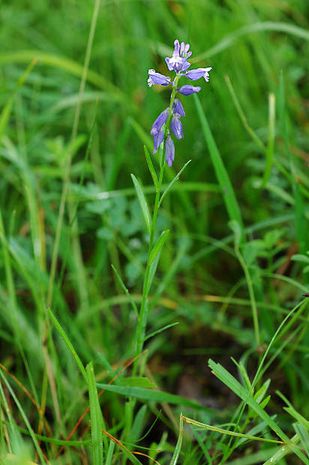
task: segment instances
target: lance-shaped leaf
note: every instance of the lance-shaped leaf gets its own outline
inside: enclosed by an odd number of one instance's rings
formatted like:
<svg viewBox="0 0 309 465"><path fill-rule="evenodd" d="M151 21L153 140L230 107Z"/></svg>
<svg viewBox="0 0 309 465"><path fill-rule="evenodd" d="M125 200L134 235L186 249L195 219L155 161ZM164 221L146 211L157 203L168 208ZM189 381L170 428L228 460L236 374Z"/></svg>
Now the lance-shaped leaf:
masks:
<svg viewBox="0 0 309 465"><path fill-rule="evenodd" d="M137 195L142 211L145 221L148 233L150 234L151 226L151 219L149 210L147 202L141 186L139 182L136 177L132 174L131 173L131 178L132 178Z"/></svg>

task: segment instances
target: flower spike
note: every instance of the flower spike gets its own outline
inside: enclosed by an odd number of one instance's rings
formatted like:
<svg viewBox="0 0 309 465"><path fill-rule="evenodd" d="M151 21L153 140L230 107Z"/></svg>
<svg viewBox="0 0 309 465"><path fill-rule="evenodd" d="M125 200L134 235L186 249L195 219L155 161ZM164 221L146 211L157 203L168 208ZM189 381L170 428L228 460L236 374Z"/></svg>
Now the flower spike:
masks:
<svg viewBox="0 0 309 465"><path fill-rule="evenodd" d="M171 58L167 57L165 59L166 63L168 67L169 71L174 71L177 73L184 71L190 67L190 63L186 60L191 56L192 52L189 52L190 45L183 42L180 45L178 40L175 40L174 45L174 49L173 54Z"/></svg>
<svg viewBox="0 0 309 465"><path fill-rule="evenodd" d="M154 122L150 132L153 137L154 147L153 153L157 152L162 145L163 147L166 162L168 166L172 166L175 155L175 147L174 142L171 136L172 135L177 139L183 139L183 127L181 118L185 116L185 112L182 104L179 98L179 94L187 96L200 92L201 87L189 85L183 85L178 88L178 83L183 76L193 81L204 78L207 83L209 80L209 72L213 69L210 67L187 70L191 66L188 60L192 53L189 44L175 40L174 43L174 49L171 57L166 57L165 61L169 70L175 73L174 79L157 72L153 69L148 70L148 86L156 85L167 86L171 85L173 89L170 100L170 106L161 112Z"/></svg>

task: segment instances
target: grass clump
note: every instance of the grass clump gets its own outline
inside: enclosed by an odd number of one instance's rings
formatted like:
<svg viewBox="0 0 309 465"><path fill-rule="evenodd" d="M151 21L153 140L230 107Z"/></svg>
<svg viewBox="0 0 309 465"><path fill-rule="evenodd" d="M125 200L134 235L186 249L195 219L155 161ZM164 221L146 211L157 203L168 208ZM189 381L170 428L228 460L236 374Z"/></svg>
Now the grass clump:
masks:
<svg viewBox="0 0 309 465"><path fill-rule="evenodd" d="M239 1L130 1L58 2L18 0L2 6L1 51L0 180L0 464L127 464L195 465L309 464L308 343L308 198L309 194L307 101L308 97L308 4L302 0L269 2ZM174 166L165 168L160 154L152 155L151 123L169 103L169 92L147 88L147 69L166 73L163 57L171 55L169 46L176 37L192 44L192 67L213 66L211 80L200 94L186 100L185 137L177 146Z"/></svg>

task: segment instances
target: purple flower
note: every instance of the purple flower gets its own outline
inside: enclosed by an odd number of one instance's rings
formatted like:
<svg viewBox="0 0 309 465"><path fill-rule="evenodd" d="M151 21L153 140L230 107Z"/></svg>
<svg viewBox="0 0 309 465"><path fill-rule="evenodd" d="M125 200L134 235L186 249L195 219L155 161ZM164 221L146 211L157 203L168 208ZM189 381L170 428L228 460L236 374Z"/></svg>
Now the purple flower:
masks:
<svg viewBox="0 0 309 465"><path fill-rule="evenodd" d="M201 89L202 88L197 86L197 87L189 85L185 85L178 89L179 94L180 93L186 96L190 95L194 93L198 93Z"/></svg>
<svg viewBox="0 0 309 465"><path fill-rule="evenodd" d="M179 99L175 99L174 101L173 108L173 113L180 116L185 116L185 112L182 104L180 100Z"/></svg>
<svg viewBox="0 0 309 465"><path fill-rule="evenodd" d="M156 119L153 124L150 132L153 136L159 133L163 125L165 124L168 117L169 112L168 108L159 114L159 115Z"/></svg>
<svg viewBox="0 0 309 465"><path fill-rule="evenodd" d="M150 69L148 72L148 81L147 81L150 88L153 85L157 85L168 86L170 83L171 85L171 79L168 77L157 72L153 69Z"/></svg>
<svg viewBox="0 0 309 465"><path fill-rule="evenodd" d="M155 154L157 151L159 147L162 143L164 138L164 130L162 130L157 133L153 135L154 143L154 149L153 153Z"/></svg>
<svg viewBox="0 0 309 465"><path fill-rule="evenodd" d="M199 92L201 87L189 85L184 85L180 86L178 83L183 76L193 81L204 78L207 83L209 80L209 74L212 69L211 67L188 70L190 66L188 60L192 53L189 51L190 45L186 43L174 40L174 49L171 57L166 57L165 60L169 71L172 71L176 74L172 78L156 72L153 68L148 71L148 86L157 85L166 86L173 85L173 91L171 97L170 106L160 113L153 124L150 132L153 138L155 154L164 143L164 154L166 162L171 167L175 156L175 146L172 137L179 139L183 139L183 127L181 118L185 116L185 111L178 94L186 96ZM178 93L175 96L175 89Z"/></svg>
<svg viewBox="0 0 309 465"><path fill-rule="evenodd" d="M153 137L154 141L154 153L156 153L164 138L164 131L162 128L165 123L166 123L169 113L169 109L168 108L161 112L153 124L150 132Z"/></svg>
<svg viewBox="0 0 309 465"><path fill-rule="evenodd" d="M212 67L207 67L209 68L200 68L191 70L186 72L185 76L192 80L197 80L201 78L201 77L205 77L204 78L207 83L209 80L209 73L212 69Z"/></svg>
<svg viewBox="0 0 309 465"><path fill-rule="evenodd" d="M183 137L183 129L181 121L180 122L180 117L176 115L174 115L171 121L171 129L177 139L182 139Z"/></svg>
<svg viewBox="0 0 309 465"><path fill-rule="evenodd" d="M173 163L175 155L175 148L174 143L170 136L168 135L166 140L165 147L165 158L168 165L169 166L171 167Z"/></svg>
<svg viewBox="0 0 309 465"><path fill-rule="evenodd" d="M189 68L190 64L187 60L193 52L189 52L190 45L183 42L180 44L178 40L175 40L174 45L174 49L173 54L171 58L167 57L165 59L167 66L170 71L174 71L178 73L185 71Z"/></svg>

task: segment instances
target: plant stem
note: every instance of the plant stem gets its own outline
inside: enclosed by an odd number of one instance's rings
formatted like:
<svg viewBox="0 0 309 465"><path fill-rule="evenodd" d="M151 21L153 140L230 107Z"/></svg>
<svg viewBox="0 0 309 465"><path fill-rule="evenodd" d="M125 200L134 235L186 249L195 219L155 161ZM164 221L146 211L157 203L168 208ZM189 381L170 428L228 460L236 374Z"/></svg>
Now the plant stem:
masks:
<svg viewBox="0 0 309 465"><path fill-rule="evenodd" d="M146 266L143 284L142 301L138 321L136 333L136 338L135 355L139 355L143 350L146 332L146 328L149 308L148 307L148 299L150 288L149 284L151 272L151 264L150 257L154 246L155 240L157 222L160 204L160 198L165 166L165 161L164 157L166 140L169 133L169 127L173 112L173 106L176 95L178 82L181 76L177 75L174 81L173 89L171 94L169 108L169 115L165 126L164 143L160 153L160 169L158 183L155 189L155 198L150 233L147 261ZM138 362L138 358L134 367L134 371L136 371L136 365Z"/></svg>

